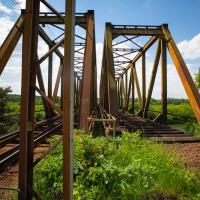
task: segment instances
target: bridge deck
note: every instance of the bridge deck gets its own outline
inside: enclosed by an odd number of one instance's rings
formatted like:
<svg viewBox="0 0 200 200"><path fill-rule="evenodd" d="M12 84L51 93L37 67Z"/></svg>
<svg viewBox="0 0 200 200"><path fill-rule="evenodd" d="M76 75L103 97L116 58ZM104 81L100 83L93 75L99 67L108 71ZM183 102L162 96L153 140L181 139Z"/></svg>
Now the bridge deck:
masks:
<svg viewBox="0 0 200 200"><path fill-rule="evenodd" d="M169 126L165 125L149 120L147 120L143 118L121 110L118 110L118 115L120 123L120 128L123 130L127 130L131 132L133 132L139 130L143 132L142 137L146 139L152 140L157 142L172 143L178 142L179 143L185 143L200 142L200 138L192 136L191 134L187 134L182 131L172 128Z"/></svg>

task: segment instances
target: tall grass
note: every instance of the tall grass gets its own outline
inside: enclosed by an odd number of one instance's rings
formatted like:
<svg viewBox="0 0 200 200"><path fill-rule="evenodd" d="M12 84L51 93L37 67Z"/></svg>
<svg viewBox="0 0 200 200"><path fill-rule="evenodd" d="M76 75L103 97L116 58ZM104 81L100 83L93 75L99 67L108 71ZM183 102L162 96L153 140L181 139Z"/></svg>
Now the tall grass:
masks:
<svg viewBox="0 0 200 200"><path fill-rule="evenodd" d="M83 134L76 134L74 140L75 147L74 158L74 188L73 193L74 199L95 199L99 200L106 199L113 199L118 200L125 199L129 200L148 199L200 199L200 184L198 179L193 171L186 170L183 163L172 153L166 152L162 144L158 144L148 141L141 140L138 133L135 134L123 133L121 137L112 138L108 137L91 138L90 135ZM35 189L42 195L44 199L62 199L62 145L59 145L57 149L37 166L35 173Z"/></svg>

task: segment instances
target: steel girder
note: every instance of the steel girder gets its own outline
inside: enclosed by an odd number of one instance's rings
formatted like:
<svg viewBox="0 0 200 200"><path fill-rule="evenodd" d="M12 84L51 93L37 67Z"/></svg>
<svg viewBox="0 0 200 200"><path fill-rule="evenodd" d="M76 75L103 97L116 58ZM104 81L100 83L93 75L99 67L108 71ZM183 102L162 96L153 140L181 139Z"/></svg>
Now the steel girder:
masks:
<svg viewBox="0 0 200 200"><path fill-rule="evenodd" d="M86 36L86 42L84 59L83 68L82 85L80 101L80 116L79 127L85 129L87 129L87 119L95 108L97 103L96 101L97 97L97 93L96 88L97 88L96 67L96 55L95 30L94 17L94 13L93 11L89 11L87 15Z"/></svg>
<svg viewBox="0 0 200 200"><path fill-rule="evenodd" d="M112 42L113 38L112 33L112 27L110 23L106 23L104 39L104 45L102 63L101 75L100 90L100 102L105 109L108 113L114 115L112 116L116 116L117 108L118 108L117 101L117 87L115 79L114 63L113 56L113 51Z"/></svg>
<svg viewBox="0 0 200 200"><path fill-rule="evenodd" d="M139 115L145 118L148 117L148 111L157 71L159 62L160 60L161 66L161 105L162 109L160 114L154 120L167 124L167 47L175 65L180 78L187 94L190 103L192 107L198 122L200 123L200 95L189 72L185 63L170 33L166 24L160 26L122 25L113 25L107 22L106 26L102 64L101 78L100 83L100 103L110 114L115 115L117 109L111 109L111 107L119 107L128 110L130 96L132 96L132 105L130 111L134 112L134 106L135 88L136 88L140 110ZM146 95L146 63L145 54L153 45L158 40L158 44L155 57L148 93ZM141 86L142 90L141 91L136 70L136 63L139 59L141 60L142 70ZM142 46L141 46L134 40L142 36L147 36L151 38ZM120 45L127 41L134 44L136 48L128 47L120 47ZM112 41L120 37L126 38L125 40L112 43ZM108 77L111 77L111 80L115 80L109 86L110 81ZM130 53L136 53L134 54L130 59ZM110 95L109 91L115 91ZM115 98L115 94L117 94L118 98ZM121 51L122 53L117 53Z"/></svg>
<svg viewBox="0 0 200 200"><path fill-rule="evenodd" d="M86 128L85 124L88 124L85 120L91 113L94 110L97 103L97 91L96 62L95 37L94 20L94 11L89 11L86 13L80 13L76 14L75 21L75 25L82 27L86 32L86 43L76 44L76 48L80 46L83 49L87 49L83 56L83 61L78 61L82 66L78 73L75 70L75 76L76 88L74 98L75 98L76 118L76 123L78 123L81 128ZM63 63L63 55L58 48L58 47L64 43L64 39L61 39L59 42L55 43L42 28L39 24L43 26L46 24L59 25L63 25L64 21L65 13L50 13L39 13L38 20L39 18L38 27L39 31L39 35L42 39L49 47L49 51L39 59L38 58L38 63L40 64L47 59L49 63L48 68L48 90L46 94L44 86L42 74L39 66L37 72L37 77L39 84L38 92L43 94L42 97L47 119L56 113L52 110L56 107L52 106L56 99L60 82L62 86L62 64L60 67L58 73L54 90L52 88L52 53L54 53L60 58L60 62ZM0 50L0 57L2 62L0 64L0 72L2 72L5 67L21 36L23 32L24 22L24 15L25 11L23 10L21 15L5 40ZM90 97L88 101L82 110L80 108L84 101L83 99L88 97L88 85L90 88ZM90 77L89 79L86 70L91 70ZM92 43L92 49L87 47ZM87 81L90 80L94 84L91 84ZM84 76L82 73L82 69L84 69ZM82 100L82 96L86 95ZM91 60L90 55L93 55ZM81 79L83 79L83 85ZM83 117L84 114L87 117ZM47 100L46 95L49 99ZM49 101L52 99L53 102ZM78 52L78 50L74 52Z"/></svg>
<svg viewBox="0 0 200 200"><path fill-rule="evenodd" d="M42 97L47 118L53 115L58 114L63 116L63 154L64 168L63 189L64 199L72 199L72 187L73 183L72 170L72 160L73 154L72 143L73 139L74 113L77 115L76 119L80 118L80 127L86 129L87 119L95 108L97 104L97 86L96 61L94 11L89 11L86 13L79 13L75 15L75 0L66 0L66 9L65 13L58 13L46 0L41 1L53 12L49 13L40 13L39 8L40 0L32 1L27 0L26 5L26 9L22 11L22 15L19 18L4 42L0 49L0 72L2 73L22 34L23 34L22 75L21 103L20 128L19 183L20 194L24 194L19 199L32 199L35 193L33 189L33 138L34 124L35 102L35 92L37 91ZM50 37L43 28L46 24L51 25L63 31L63 39L57 42ZM59 57L60 62L54 89L52 86L53 53ZM48 60L48 90L46 93L42 72L40 66L45 60ZM38 59L38 39L39 37L49 46L49 51ZM86 33L86 38L75 34L75 25L84 29ZM58 92L59 85L61 85L61 106L56 105L56 99ZM85 42L75 42L75 37L82 39ZM60 46L64 48L64 54L59 50ZM79 53L82 57L74 55ZM38 81L38 87L36 84L36 77Z"/></svg>
<svg viewBox="0 0 200 200"><path fill-rule="evenodd" d="M63 198L71 200L73 199L73 129L74 99L74 56L75 22L75 0L67 0L65 6L65 13L68 13L65 17L65 27L64 48L63 71L63 75L62 73L63 81L63 88L62 92L63 98Z"/></svg>
<svg viewBox="0 0 200 200"><path fill-rule="evenodd" d="M21 100L20 125L19 158L19 189L23 196L19 195L19 199L33 199L33 139L34 123L35 101L35 89L31 86L36 84L36 73L38 65L37 62L38 33L37 24L38 26L38 20L40 0L33 1L26 1L26 11L24 15L25 25L24 24L23 44L22 51L23 55L22 62L22 77Z"/></svg>
<svg viewBox="0 0 200 200"><path fill-rule="evenodd" d="M22 14L17 21L8 35L4 41L0 49L0 76L3 71L11 55L19 40L21 36L23 31L23 27L24 17Z"/></svg>

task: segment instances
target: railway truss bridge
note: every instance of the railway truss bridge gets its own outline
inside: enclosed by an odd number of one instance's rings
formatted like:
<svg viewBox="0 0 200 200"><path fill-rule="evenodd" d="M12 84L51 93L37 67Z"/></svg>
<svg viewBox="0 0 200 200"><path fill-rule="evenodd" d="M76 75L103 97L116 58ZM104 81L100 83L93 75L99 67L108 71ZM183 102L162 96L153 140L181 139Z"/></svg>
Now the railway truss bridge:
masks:
<svg viewBox="0 0 200 200"><path fill-rule="evenodd" d="M75 13L75 2L71 0L66 0L66 12L59 12L45 0L37 0L35 1L27 1L26 9L22 11L20 16L7 36L0 49L0 74L2 74L17 44L22 45L21 96L21 110L19 114L19 129L14 132L0 136L0 170L4 170L6 165L18 160L19 166L19 199L41 199L33 188L33 167L52 150L59 142L63 142L63 189L64 199L72 199L72 181L73 127L84 129L96 136L100 131L107 135L118 135L124 130L134 131L141 130L143 138L164 142L199 142L199 139L186 134L167 125L167 69L167 50L172 59L195 115L196 121L200 123L200 96L194 82L166 24L157 26L125 25L114 25L106 22L105 28L102 63L99 88L97 90L97 75L94 10L83 13ZM151 98L155 81L160 67L161 75L161 112L153 119L149 118ZM40 157L35 160L34 149L55 133L61 135L60 139L54 144ZM46 119L40 122L35 123L35 104L36 92L42 97ZM156 52L149 84L147 91L146 70L147 65L146 58L149 51ZM47 52L42 55L39 54L39 44L41 40L48 48ZM46 83L43 77L42 66L45 61L48 66L48 74ZM58 36L53 38L46 29L47 25L53 27ZM49 12L40 12L40 1L48 8ZM54 85L52 78L56 67L57 75ZM137 73L139 66L142 72L140 79ZM56 100L60 90L60 103ZM55 56L59 62L54 62ZM82 31L81 35L78 29ZM99 95L96 94L99 89Z"/></svg>

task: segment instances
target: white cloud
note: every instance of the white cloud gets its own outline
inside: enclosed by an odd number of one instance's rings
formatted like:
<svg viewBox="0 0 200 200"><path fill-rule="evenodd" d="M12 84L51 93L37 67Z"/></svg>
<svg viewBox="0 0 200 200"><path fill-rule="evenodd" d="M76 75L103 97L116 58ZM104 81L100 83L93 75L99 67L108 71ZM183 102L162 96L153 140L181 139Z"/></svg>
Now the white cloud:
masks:
<svg viewBox="0 0 200 200"><path fill-rule="evenodd" d="M11 85L14 93L20 93L21 85L20 80L21 82L21 47L19 48L21 41L13 53L13 54L5 69L5 70L0 78L0 86L7 86ZM200 59L200 33L189 40L185 40L179 43L178 46L184 58L191 61L187 65L189 69L191 74L193 75L196 69L192 61L197 60L195 59ZM168 64L168 96L171 97L187 98L183 87L179 77L173 64ZM15 22L11 18L10 13L11 15L14 9L8 8L0 2L0 11L8 15L0 17L0 27L1 31L0 38L0 45L1 45ZM99 85L100 78L101 72L101 68L103 48L103 43L100 42L96 44L97 62L97 71L98 87ZM160 98L160 79L161 81L160 72L159 68L158 72L153 93L153 98ZM149 83L149 78L151 74L152 58L152 54L150 51L147 57L147 83ZM47 87L47 62L45 61L41 68L43 75L46 89ZM39 41L39 56L44 55L48 50L47 45L44 45L43 42ZM55 81L59 64L59 60L54 57L53 78L53 84ZM141 64L139 60L137 63L137 69L140 82L141 82ZM130 48L130 44L128 43L122 46L116 46L123 48ZM25 0L20 0L20 5L23 9L25 7L24 4ZM48 11L48 9L43 5L41 5L41 11ZM126 57L132 59L134 55L127 55Z"/></svg>
<svg viewBox="0 0 200 200"><path fill-rule="evenodd" d="M49 10L41 1L40 6L40 11L43 12L48 12ZM19 6L23 9L25 9L25 4L26 0L18 0L19 4Z"/></svg>
<svg viewBox="0 0 200 200"><path fill-rule="evenodd" d="M0 47L6 37L10 31L14 24L14 21L11 20L11 18L7 16L2 16L4 17L0 17L0 27L1 31L0 38Z"/></svg>
<svg viewBox="0 0 200 200"><path fill-rule="evenodd" d="M200 32L199 34L195 36L190 40L185 40L179 43L178 46L179 49L185 59L191 60L200 59Z"/></svg>
<svg viewBox="0 0 200 200"><path fill-rule="evenodd" d="M7 14L11 14L13 10L4 5L0 2L0 12Z"/></svg>
<svg viewBox="0 0 200 200"><path fill-rule="evenodd" d="M97 76L100 80L101 67L102 59L103 47L103 43L97 43L96 46L97 62Z"/></svg>
<svg viewBox="0 0 200 200"><path fill-rule="evenodd" d="M101 75L101 67L102 61L103 47L103 43L97 43L96 45L96 49L97 63L97 84L98 90L97 90L99 93L99 87Z"/></svg>

